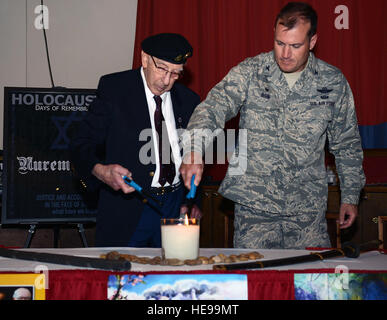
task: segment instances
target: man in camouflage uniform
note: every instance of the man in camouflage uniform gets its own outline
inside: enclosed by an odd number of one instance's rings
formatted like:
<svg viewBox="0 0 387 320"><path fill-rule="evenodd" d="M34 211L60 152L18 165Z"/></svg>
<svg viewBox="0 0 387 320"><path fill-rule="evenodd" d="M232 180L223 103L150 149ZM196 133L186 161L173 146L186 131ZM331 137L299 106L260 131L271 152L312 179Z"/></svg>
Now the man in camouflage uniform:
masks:
<svg viewBox="0 0 387 320"><path fill-rule="evenodd" d="M330 247L325 217L328 190L325 166L325 143L328 135L330 151L334 154L340 182L341 196L340 221L342 229L349 227L356 218L359 195L365 181L362 165L363 156L352 93L347 80L338 69L316 58L311 51L317 40L317 14L309 5L302 3L290 3L283 8L277 17L275 28L274 50L245 60L231 70L226 77L211 90L206 99L195 109L188 126L190 137L183 146L185 154L183 164L180 169L187 188L193 174L197 174L195 184L200 181L203 171L202 156L204 147L193 133L207 134L225 126L225 122L240 113L239 130L247 136L245 142L240 143L230 162L229 168L219 190L223 196L235 202L235 223L234 246L245 248L287 248ZM244 155L246 162L243 166Z"/></svg>

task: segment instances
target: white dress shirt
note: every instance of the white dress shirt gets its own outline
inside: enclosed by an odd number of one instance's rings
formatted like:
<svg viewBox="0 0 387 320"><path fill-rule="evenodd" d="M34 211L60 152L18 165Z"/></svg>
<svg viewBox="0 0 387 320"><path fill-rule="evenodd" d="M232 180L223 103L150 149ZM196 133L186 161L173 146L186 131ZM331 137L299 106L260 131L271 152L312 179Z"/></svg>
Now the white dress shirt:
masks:
<svg viewBox="0 0 387 320"><path fill-rule="evenodd" d="M180 177L179 169L182 161L180 153L179 140L177 132L171 97L170 92L166 92L160 96L162 99L162 113L164 117L168 134L169 140L171 146L172 152L171 161L175 163L176 175L174 179L173 184L179 183L179 175ZM154 119L154 113L156 109L156 103L154 99L154 94L150 90L147 85L143 70L141 67L141 74L144 85L152 130L152 136L154 143L154 147L155 155L158 155L158 144L157 133L155 128ZM160 168L159 158L160 157L156 156L151 158L155 160L156 166L156 170L152 182L151 187L161 187L158 181L159 180ZM166 182L165 186L168 186L170 183Z"/></svg>

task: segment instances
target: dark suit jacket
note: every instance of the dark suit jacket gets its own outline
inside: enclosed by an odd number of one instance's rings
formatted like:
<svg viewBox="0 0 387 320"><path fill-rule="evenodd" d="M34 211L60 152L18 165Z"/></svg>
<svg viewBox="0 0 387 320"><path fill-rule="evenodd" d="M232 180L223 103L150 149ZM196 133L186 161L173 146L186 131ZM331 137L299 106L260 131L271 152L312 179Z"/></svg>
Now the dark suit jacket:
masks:
<svg viewBox="0 0 387 320"><path fill-rule="evenodd" d="M144 188L150 187L156 167L153 163L145 165L140 162L139 151L146 144L150 144L150 135L147 141L139 141L140 133L143 129L151 129L148 107L140 69L136 69L107 75L101 77L98 87L96 99L92 103L85 119L81 124L75 137L72 141L72 159L75 170L90 191L100 187L96 234L96 246L127 246L139 220L143 207L142 199L136 192L126 195L120 191L116 192L96 179L91 172L96 163L113 164L120 164L132 172L134 181ZM176 82L171 90L171 96L176 124L176 129L185 128L194 109L200 102L199 96L188 88Z"/></svg>

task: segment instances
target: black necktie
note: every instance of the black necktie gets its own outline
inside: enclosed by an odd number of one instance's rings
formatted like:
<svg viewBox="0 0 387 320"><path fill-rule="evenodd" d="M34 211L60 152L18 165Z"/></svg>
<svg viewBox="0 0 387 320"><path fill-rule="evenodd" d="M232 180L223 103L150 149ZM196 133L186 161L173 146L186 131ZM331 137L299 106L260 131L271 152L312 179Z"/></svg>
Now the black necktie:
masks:
<svg viewBox="0 0 387 320"><path fill-rule="evenodd" d="M174 163L171 162L170 156L163 160L168 163L163 163L162 150L163 152L163 144L162 140L163 132L162 128L165 123L161 108L162 100L160 96L154 96L154 100L156 101L156 109L154 115L155 128L158 134L158 145L159 157L160 169L159 182L161 186L164 186L167 181L171 186L176 174ZM167 130L163 130L166 134L167 142L164 142L168 149L169 154L171 154L171 150L167 132Z"/></svg>

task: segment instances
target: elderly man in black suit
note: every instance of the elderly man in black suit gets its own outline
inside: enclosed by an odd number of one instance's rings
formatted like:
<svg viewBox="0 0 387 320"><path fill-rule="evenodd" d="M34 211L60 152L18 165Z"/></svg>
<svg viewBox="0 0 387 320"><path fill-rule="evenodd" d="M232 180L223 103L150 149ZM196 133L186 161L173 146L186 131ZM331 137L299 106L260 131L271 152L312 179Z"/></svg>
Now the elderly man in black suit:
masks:
<svg viewBox="0 0 387 320"><path fill-rule="evenodd" d="M187 40L179 34L165 33L148 37L142 43L141 68L106 75L100 78L96 98L91 105L88 113L78 130L72 142L73 163L75 170L90 191L100 187L96 232L96 246L161 247L160 218L175 218L180 216L186 190L180 179L179 168L181 161L178 130L185 128L194 109L200 102L199 96L188 88L176 81L182 76L184 66L187 60L192 54L193 49ZM131 178L154 197L165 203L161 207L151 201L145 202L143 197L123 181L123 175ZM196 206L191 216L196 217L202 213Z"/></svg>

